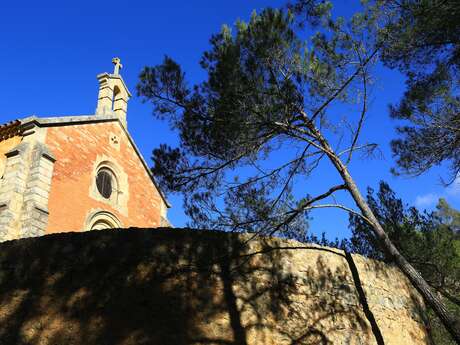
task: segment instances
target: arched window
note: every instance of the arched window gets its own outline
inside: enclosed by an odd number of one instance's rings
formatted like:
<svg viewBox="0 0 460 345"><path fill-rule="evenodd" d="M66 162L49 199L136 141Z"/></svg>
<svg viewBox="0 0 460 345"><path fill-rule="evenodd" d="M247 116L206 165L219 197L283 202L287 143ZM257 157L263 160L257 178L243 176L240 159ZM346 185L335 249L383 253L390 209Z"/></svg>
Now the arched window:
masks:
<svg viewBox="0 0 460 345"><path fill-rule="evenodd" d="M109 169L105 168L103 168L98 171L96 178L96 185L99 192L104 198L108 199L112 196L113 188L116 183L116 178L115 180L114 175Z"/></svg>
<svg viewBox="0 0 460 345"><path fill-rule="evenodd" d="M106 166L103 165L98 168L96 175L96 184L97 190L102 197L110 201L117 202L119 190L119 186L117 177L113 170Z"/></svg>
<svg viewBox="0 0 460 345"><path fill-rule="evenodd" d="M127 217L127 205L129 194L128 176L117 162L109 157L105 156L101 156L94 162L89 193L90 197L104 204L109 205L113 209L119 212L123 215Z"/></svg>
<svg viewBox="0 0 460 345"><path fill-rule="evenodd" d="M112 229L121 227L121 223L116 216L109 212L105 211L97 211L97 212L90 214L86 222L85 228L88 230L93 230Z"/></svg>
<svg viewBox="0 0 460 345"><path fill-rule="evenodd" d="M99 220L93 224L90 230L100 230L113 228L113 227L110 223L103 220Z"/></svg>

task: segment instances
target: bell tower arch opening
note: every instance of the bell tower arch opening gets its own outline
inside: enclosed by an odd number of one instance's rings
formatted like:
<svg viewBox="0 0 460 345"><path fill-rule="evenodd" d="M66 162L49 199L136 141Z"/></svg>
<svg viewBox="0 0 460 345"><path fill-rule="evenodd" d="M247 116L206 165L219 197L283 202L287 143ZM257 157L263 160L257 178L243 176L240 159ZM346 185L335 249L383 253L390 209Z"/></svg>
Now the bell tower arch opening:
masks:
<svg viewBox="0 0 460 345"><path fill-rule="evenodd" d="M108 73L103 73L98 75L97 78L99 82L99 91L96 111L96 115L116 115L126 129L127 123L126 117L127 113L127 104L131 96L131 95L120 73L123 66L121 63L119 58L113 58L112 62L114 65L114 70L112 74Z"/></svg>

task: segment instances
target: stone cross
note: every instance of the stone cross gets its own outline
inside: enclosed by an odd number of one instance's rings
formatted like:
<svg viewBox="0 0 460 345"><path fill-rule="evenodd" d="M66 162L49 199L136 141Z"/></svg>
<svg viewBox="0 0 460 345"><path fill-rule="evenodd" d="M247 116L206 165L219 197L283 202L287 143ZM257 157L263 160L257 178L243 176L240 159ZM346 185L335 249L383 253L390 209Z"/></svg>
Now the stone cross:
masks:
<svg viewBox="0 0 460 345"><path fill-rule="evenodd" d="M123 64L122 66L120 58L116 57L112 59L112 63L114 64L114 75L119 75L119 70L123 68Z"/></svg>

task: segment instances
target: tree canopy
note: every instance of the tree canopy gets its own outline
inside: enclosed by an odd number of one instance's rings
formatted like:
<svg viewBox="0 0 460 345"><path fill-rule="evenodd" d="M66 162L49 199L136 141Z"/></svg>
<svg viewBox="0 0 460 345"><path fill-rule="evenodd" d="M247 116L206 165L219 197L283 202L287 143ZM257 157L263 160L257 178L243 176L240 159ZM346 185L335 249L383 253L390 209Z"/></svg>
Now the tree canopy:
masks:
<svg viewBox="0 0 460 345"><path fill-rule="evenodd" d="M452 208L444 199L440 199L435 211L422 213L415 208L407 205L397 196L387 183L381 182L378 191L368 189L367 200L373 211L385 229L392 241L437 292L442 295L451 312L460 318L460 234L458 230L460 218L460 212ZM350 216L350 225L353 234L350 239L341 243L331 243L348 250L373 258L386 261L392 261L385 254L378 241L369 230L368 225L356 216ZM438 320L430 311L429 316L431 326L430 330L435 344L451 344L449 337L440 325Z"/></svg>
<svg viewBox="0 0 460 345"><path fill-rule="evenodd" d="M460 3L455 0L432 1L404 0L376 2L382 12L385 24L380 31L380 40L382 47L382 60L388 67L400 69L407 77L407 89L401 100L390 107L391 117L405 121L398 129L399 138L392 142L393 151L397 159L398 168L394 171L417 175L444 161L449 162L453 179L460 171L460 96L459 92L460 80Z"/></svg>
<svg viewBox="0 0 460 345"><path fill-rule="evenodd" d="M208 77L201 83L189 85L180 66L169 57L156 67L147 67L142 71L137 90L143 100L152 104L156 116L166 120L179 133L180 145L176 149L164 145L153 152L154 173L167 191L184 193L186 211L195 225L206 227L270 234L302 231L308 212L320 208L338 208L362 219L385 251L385 255L399 266L444 323L451 334L460 342L460 328L441 300L393 243L376 215L361 193L348 168L350 162L357 152L370 152L376 147L371 143L361 142L360 135L368 109L368 93L373 81L372 68L381 47L378 28L381 13L370 8L348 20L331 15L329 2L309 2L307 6L296 7L294 12L269 9L253 14L248 22L238 21L233 29L227 26L210 39L210 49L204 53L200 62ZM318 194L312 196L306 187L306 179L324 161L334 168L341 182ZM310 23L318 28L309 39L301 28L303 10ZM335 197L338 193L347 193L353 201L350 205L338 203ZM336 104L348 104L352 114L345 116L339 111ZM272 156L274 152L281 153L281 158Z"/></svg>
<svg viewBox="0 0 460 345"><path fill-rule="evenodd" d="M171 58L166 57L162 65L145 68L140 77L138 93L153 104L155 115L166 120L179 132L180 144L178 148L163 146L153 152L154 167L153 171L166 191L184 192L187 212L196 224L215 227L216 221L207 210L217 213L219 227L240 228L245 231L267 229L266 219L280 216L280 212L295 208L302 198L308 197L306 192L301 198L293 199L292 188L302 177L307 177L325 156L304 125L306 113L324 128L333 131L342 131L340 127L328 122L329 105L332 101L355 102L358 92L365 103L365 90L369 83L367 67L372 61L374 52L368 50L372 42L355 39L365 28L363 19L357 16L353 22L346 24L342 18L335 22L325 15L328 23L326 32L319 32L308 41L296 33L295 18L291 13L268 9L259 14L254 13L248 23L237 21L234 32L226 26L210 39L211 49L203 54L200 64L209 77L200 84L189 86L181 69ZM344 156L358 149L357 135L367 107L363 105L348 125L358 127L351 131L349 145L343 149ZM244 203L253 222L243 227L233 205ZM271 153L284 150L287 160L274 168L270 163ZM217 196L223 196L227 201L227 213L218 212L212 201ZM251 169L243 176L235 176L235 167ZM373 149L372 145L362 145L360 149ZM264 225L256 226L260 220Z"/></svg>

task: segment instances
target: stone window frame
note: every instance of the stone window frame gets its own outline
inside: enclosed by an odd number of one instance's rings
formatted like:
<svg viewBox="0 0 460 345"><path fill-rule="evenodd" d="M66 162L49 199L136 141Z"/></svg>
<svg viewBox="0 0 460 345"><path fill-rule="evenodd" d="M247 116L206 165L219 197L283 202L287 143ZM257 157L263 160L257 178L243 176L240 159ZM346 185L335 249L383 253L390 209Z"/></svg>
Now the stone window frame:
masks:
<svg viewBox="0 0 460 345"><path fill-rule="evenodd" d="M85 231L100 230L95 228L96 225L102 223L108 225L107 229L115 229L123 227L122 222L112 213L108 211L104 210L97 209L90 212L85 221L84 228Z"/></svg>
<svg viewBox="0 0 460 345"><path fill-rule="evenodd" d="M119 164L109 157L103 156L99 156L94 163L91 176L91 181L89 195L94 199L100 202L108 205L119 212L124 216L128 216L128 210L127 206L129 194L128 181L128 177ZM110 172L116 185L113 189L112 195L108 199L103 197L98 190L96 182L97 175L102 169Z"/></svg>
<svg viewBox="0 0 460 345"><path fill-rule="evenodd" d="M120 193L118 179L116 175L113 170L107 167L103 166L97 169L96 176L96 186L98 190L99 194L107 200L114 198L114 202L118 202L118 194ZM98 178L100 173L105 173L109 175L110 183L110 196L107 197L103 195L103 194L99 188L98 189L97 180Z"/></svg>

